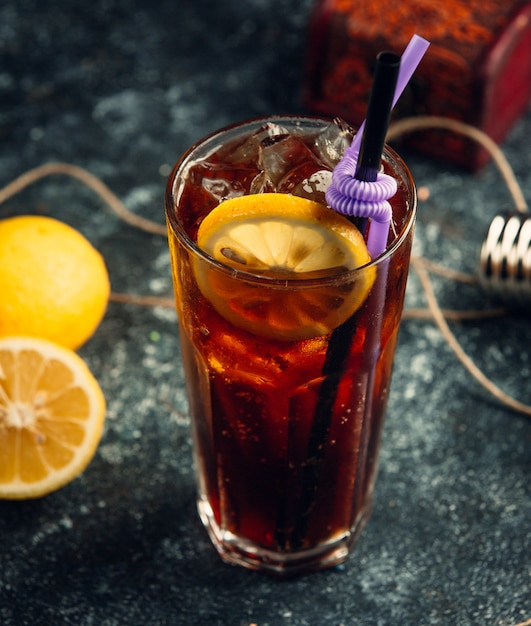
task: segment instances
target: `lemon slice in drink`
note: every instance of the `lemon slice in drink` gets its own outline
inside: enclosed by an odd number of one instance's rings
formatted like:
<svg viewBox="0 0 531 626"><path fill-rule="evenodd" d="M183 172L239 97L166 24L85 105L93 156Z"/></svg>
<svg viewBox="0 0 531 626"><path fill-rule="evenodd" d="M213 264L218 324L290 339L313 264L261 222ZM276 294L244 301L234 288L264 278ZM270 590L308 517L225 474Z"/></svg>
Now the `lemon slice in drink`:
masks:
<svg viewBox="0 0 531 626"><path fill-rule="evenodd" d="M302 340L327 334L349 318L364 302L374 282L376 273L374 267L363 268L371 260L361 233L347 218L312 200L280 193L264 193L233 198L223 202L207 215L198 229L197 245L217 261L231 268L263 277L259 282L239 273L237 278L231 273L209 268L205 262L195 261L195 274L201 292L226 320L252 333L279 340ZM347 278L347 272L356 268L362 268ZM285 282L298 280L296 288Z"/></svg>
<svg viewBox="0 0 531 626"><path fill-rule="evenodd" d="M67 484L83 471L94 455L102 434L105 412L105 400L100 387L82 359L73 351L46 340L27 337L8 337L0 339L0 499L26 499L45 495Z"/></svg>

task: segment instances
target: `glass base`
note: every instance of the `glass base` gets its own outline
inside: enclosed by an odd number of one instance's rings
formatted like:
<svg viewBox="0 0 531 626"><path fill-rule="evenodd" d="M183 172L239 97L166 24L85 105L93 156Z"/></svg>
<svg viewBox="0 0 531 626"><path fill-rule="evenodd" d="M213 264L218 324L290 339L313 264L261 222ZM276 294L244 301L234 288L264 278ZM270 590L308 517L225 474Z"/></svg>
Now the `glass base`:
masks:
<svg viewBox="0 0 531 626"><path fill-rule="evenodd" d="M299 575L336 566L346 560L353 545L370 517L371 507L370 503L364 508L350 532L335 537L326 543L320 544L314 548L295 552L275 552L236 536L228 531L223 531L216 522L212 509L206 500L199 499L197 505L201 520L222 560L229 564L242 566L253 570L260 571L282 577Z"/></svg>

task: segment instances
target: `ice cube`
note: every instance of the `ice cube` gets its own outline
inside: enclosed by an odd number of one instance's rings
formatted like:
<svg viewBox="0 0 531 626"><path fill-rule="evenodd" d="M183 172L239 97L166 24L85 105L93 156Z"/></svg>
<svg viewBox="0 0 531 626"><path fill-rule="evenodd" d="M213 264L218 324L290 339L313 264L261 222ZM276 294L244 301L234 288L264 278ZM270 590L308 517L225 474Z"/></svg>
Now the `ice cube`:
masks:
<svg viewBox="0 0 531 626"><path fill-rule="evenodd" d="M326 191L331 182L332 176L331 171L324 169L316 169L315 163L304 163L290 172L278 185L278 191L308 198L325 205L327 204L325 196Z"/></svg>
<svg viewBox="0 0 531 626"><path fill-rule="evenodd" d="M217 204L222 200L239 196L249 193L249 188L252 181L258 173L256 169L236 168L229 165L222 164L207 161L203 161L191 167L189 171L189 176L194 185L202 187L209 196L215 199Z"/></svg>
<svg viewBox="0 0 531 626"><path fill-rule="evenodd" d="M283 137L278 137L262 142L259 159L259 166L265 173L265 175L277 191L282 191L279 187L282 181L287 179L293 172L298 170L302 165L308 173L318 170L323 169L323 165L301 139L294 136L285 136Z"/></svg>
<svg viewBox="0 0 531 626"><path fill-rule="evenodd" d="M219 160L227 163L231 163L237 166L249 167L257 165L256 160L259 150L259 146L264 142L276 137L286 136L288 132L284 127L271 123L267 123L250 136L245 138L242 142L236 144L232 143L228 143L226 147L222 148L219 153Z"/></svg>
<svg viewBox="0 0 531 626"><path fill-rule="evenodd" d="M332 168L336 165L343 155L347 147L351 144L353 136L352 128L345 122L339 118L337 118L327 126L315 139L315 150L320 156L323 163Z"/></svg>
<svg viewBox="0 0 531 626"><path fill-rule="evenodd" d="M271 193L277 191L276 187L264 171L260 171L253 180L251 184L249 193L253 194L262 193Z"/></svg>
<svg viewBox="0 0 531 626"><path fill-rule="evenodd" d="M212 178L204 177L201 184L207 193L219 201L244 195L245 191L242 184L238 181L229 180L222 178Z"/></svg>

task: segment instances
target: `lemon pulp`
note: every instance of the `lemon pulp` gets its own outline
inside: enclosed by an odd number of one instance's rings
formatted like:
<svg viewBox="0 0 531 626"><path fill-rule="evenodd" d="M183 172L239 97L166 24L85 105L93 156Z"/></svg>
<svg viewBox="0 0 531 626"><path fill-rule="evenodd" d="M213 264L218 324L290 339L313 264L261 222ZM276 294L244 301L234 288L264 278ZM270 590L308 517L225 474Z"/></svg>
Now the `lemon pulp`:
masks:
<svg viewBox="0 0 531 626"><path fill-rule="evenodd" d="M75 352L46 340L30 337L6 337L0 340L0 499L23 499L43 496L67 484L83 471L94 455L102 434L105 415L105 399L98 383L83 361Z"/></svg>
<svg viewBox="0 0 531 626"><path fill-rule="evenodd" d="M364 302L374 282L376 272L374 267L364 267L371 259L361 233L347 218L312 200L280 193L265 193L232 198L223 202L207 215L199 227L197 238L198 246L217 261L231 268L277 280L268 285L243 275L235 276L209 266L205 261L196 259L194 269L197 282L202 293L225 319L251 333L279 340L302 340L326 334L348 319ZM343 276L355 268L362 268L348 277ZM287 283L294 280L309 282L295 285ZM316 284L314 278L332 279Z"/></svg>

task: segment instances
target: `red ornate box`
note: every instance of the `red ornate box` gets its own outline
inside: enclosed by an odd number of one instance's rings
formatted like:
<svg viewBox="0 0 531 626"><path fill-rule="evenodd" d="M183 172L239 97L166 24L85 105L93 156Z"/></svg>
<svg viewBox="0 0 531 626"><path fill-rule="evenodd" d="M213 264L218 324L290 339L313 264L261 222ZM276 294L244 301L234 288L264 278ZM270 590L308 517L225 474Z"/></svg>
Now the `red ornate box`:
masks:
<svg viewBox="0 0 531 626"><path fill-rule="evenodd" d="M415 32L429 41L431 45L394 111L393 120L418 114L448 117L470 124L484 131L497 143L501 142L513 124L524 111L531 97L531 3L513 0L318 0L310 21L303 97L305 107L313 112L342 117L356 126L364 119L372 80L371 74L376 55L383 50L393 50L400 55ZM422 152L474 170L489 161L486 151L465 137L446 131L432 129L408 135L407 144Z"/></svg>

